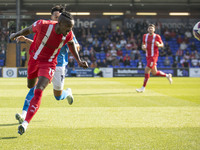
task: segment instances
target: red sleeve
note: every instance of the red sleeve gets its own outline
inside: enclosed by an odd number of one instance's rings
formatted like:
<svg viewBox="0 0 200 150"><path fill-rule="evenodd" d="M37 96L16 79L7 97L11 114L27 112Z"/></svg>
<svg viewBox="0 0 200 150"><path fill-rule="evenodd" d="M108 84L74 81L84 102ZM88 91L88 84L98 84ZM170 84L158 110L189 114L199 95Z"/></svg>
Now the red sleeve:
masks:
<svg viewBox="0 0 200 150"><path fill-rule="evenodd" d="M43 24L43 20L39 20L35 22L32 24L32 29L34 33L42 31L41 30L41 28Z"/></svg>
<svg viewBox="0 0 200 150"><path fill-rule="evenodd" d="M145 38L146 34L144 34L143 37L143 44L145 44Z"/></svg>
<svg viewBox="0 0 200 150"><path fill-rule="evenodd" d="M156 38L157 36L157 40L155 41L159 41L157 42L162 43L162 39L161 39L160 35L157 34Z"/></svg>

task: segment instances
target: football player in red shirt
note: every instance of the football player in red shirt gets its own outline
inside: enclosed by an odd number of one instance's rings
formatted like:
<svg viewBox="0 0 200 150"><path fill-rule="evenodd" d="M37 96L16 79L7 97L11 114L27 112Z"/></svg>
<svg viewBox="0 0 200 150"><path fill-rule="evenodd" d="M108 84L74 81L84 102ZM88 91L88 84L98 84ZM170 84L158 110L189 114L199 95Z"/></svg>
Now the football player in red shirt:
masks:
<svg viewBox="0 0 200 150"><path fill-rule="evenodd" d="M18 133L22 135L26 130L29 123L39 108L40 106L43 91L52 80L57 62L57 56L60 51L61 47L62 47L67 43L70 51L73 55L78 63L80 67L88 68L87 62L81 60L75 46L73 39L72 29L74 25L74 20L69 12L64 12L59 16L58 21L43 20L39 20L34 23L31 26L10 35L10 39L13 40L19 36L23 35L24 36L29 35L27 34L35 33L34 40L30 47L29 52L30 56L28 64L28 74L27 78L28 84L28 88L32 88L36 85L34 92L34 96L31 101L30 106L28 109L27 114L25 120L18 128Z"/></svg>
<svg viewBox="0 0 200 150"><path fill-rule="evenodd" d="M146 56L147 64L145 70L145 77L144 82L142 88L138 89L135 90L138 92L144 92L145 90L145 88L149 78L150 78L150 71L153 75L165 77L169 80L170 84L172 84L172 76L171 74L167 74L161 71L158 71L156 66L159 54L159 49L157 49L164 46L164 45L160 36L160 35L154 33L155 31L155 26L154 24L150 24L148 27L148 33L143 35L143 41L142 48L145 52L146 50Z"/></svg>

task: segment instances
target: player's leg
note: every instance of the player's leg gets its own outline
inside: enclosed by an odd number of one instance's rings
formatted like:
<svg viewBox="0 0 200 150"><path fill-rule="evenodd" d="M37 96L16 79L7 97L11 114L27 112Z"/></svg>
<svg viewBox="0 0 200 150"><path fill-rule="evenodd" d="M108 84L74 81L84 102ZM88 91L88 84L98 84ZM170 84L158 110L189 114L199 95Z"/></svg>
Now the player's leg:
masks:
<svg viewBox="0 0 200 150"><path fill-rule="evenodd" d="M151 67L150 69L147 65L145 68L145 76L144 80L143 85L140 89L136 89L137 92L140 93L144 92L145 90L146 85L150 77Z"/></svg>
<svg viewBox="0 0 200 150"><path fill-rule="evenodd" d="M53 88L54 95L56 99L57 100L59 100L57 101L67 99L69 104L71 105L72 104L74 99L72 93L71 89L69 88L68 88L65 90L63 90L65 78L65 68L63 67L56 67L56 69L53 79L52 78Z"/></svg>
<svg viewBox="0 0 200 150"><path fill-rule="evenodd" d="M22 135L25 132L28 125L31 120L36 113L40 106L41 102L42 95L43 91L47 86L48 85L50 80L47 78L43 76L39 76L38 81L38 82L34 91L34 97L32 99L30 103L30 107L28 109L27 114L25 120L18 128L18 133ZM28 78L28 84L30 80Z"/></svg>
<svg viewBox="0 0 200 150"><path fill-rule="evenodd" d="M34 95L34 88L36 87L34 87L30 89L25 99L22 111L21 115L20 113L18 113L15 115L16 119L19 121L20 125L24 120L26 116L28 108L30 104L30 102Z"/></svg>
<svg viewBox="0 0 200 150"><path fill-rule="evenodd" d="M37 64L36 66L34 61L33 64L31 60L29 60L28 66L28 70L29 78L30 78L28 83L27 84L28 88L30 88L30 89L25 99L21 115L20 113L18 113L15 115L16 119L19 121L20 125L24 120L26 116L28 108L30 104L30 102L34 95L34 88L37 81Z"/></svg>
<svg viewBox="0 0 200 150"><path fill-rule="evenodd" d="M158 76L166 77L168 80L171 85L172 83L172 74L167 74L161 71L157 70L157 69L156 65L152 70L152 74Z"/></svg>
<svg viewBox="0 0 200 150"><path fill-rule="evenodd" d="M37 76L38 74L38 81L36 87L34 91L34 96L31 101L27 113L25 120L18 128L18 133L22 135L26 130L29 123L33 117L36 113L40 106L41 102L42 95L43 91L47 86L52 79L55 71L55 66L47 64L40 64L37 70L38 70ZM31 78L29 74L28 75L29 79L28 77L28 86L34 85L32 80L30 80Z"/></svg>
<svg viewBox="0 0 200 150"><path fill-rule="evenodd" d="M154 65L154 60L151 56L150 58L147 58L147 66L145 68L145 78L143 84L143 85L140 89L136 89L137 92L140 93L145 91L145 88L150 77L150 73L152 69L152 68Z"/></svg>

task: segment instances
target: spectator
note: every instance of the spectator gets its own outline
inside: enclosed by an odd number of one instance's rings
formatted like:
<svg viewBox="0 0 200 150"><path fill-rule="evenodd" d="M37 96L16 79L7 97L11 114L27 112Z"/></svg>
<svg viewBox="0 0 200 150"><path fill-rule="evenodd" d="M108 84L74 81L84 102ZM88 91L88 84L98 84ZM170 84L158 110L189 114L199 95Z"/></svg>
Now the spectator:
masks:
<svg viewBox="0 0 200 150"><path fill-rule="evenodd" d="M71 67L69 68L75 67L75 63L73 58L69 58L68 63L68 67Z"/></svg>
<svg viewBox="0 0 200 150"><path fill-rule="evenodd" d="M169 48L166 53L168 56L172 56L172 52L170 48Z"/></svg>
<svg viewBox="0 0 200 150"><path fill-rule="evenodd" d="M191 34L190 30L187 29L185 33L185 37L189 39L190 38L192 37L192 32Z"/></svg>
<svg viewBox="0 0 200 150"><path fill-rule="evenodd" d="M130 56L127 55L129 54L126 54L123 59L124 66L130 66Z"/></svg>
<svg viewBox="0 0 200 150"><path fill-rule="evenodd" d="M181 57L183 56L183 51L179 48L176 53L176 59L175 57L176 61L178 61L179 62Z"/></svg>
<svg viewBox="0 0 200 150"><path fill-rule="evenodd" d="M128 57L126 57L123 62L124 66L130 66L130 59L129 61Z"/></svg>
<svg viewBox="0 0 200 150"><path fill-rule="evenodd" d="M74 67L73 68L70 73L71 73L71 77L76 77L77 75L77 73Z"/></svg>
<svg viewBox="0 0 200 150"><path fill-rule="evenodd" d="M110 49L106 54L106 61L108 65L111 65L112 61L112 55Z"/></svg>
<svg viewBox="0 0 200 150"><path fill-rule="evenodd" d="M100 53L101 51L101 47L99 47L99 46L96 42L94 46L95 47L93 47L96 53Z"/></svg>
<svg viewBox="0 0 200 150"><path fill-rule="evenodd" d="M128 43L127 42L123 36L122 39L120 41L121 46L124 47L126 47L124 46Z"/></svg>
<svg viewBox="0 0 200 150"><path fill-rule="evenodd" d="M165 67L170 66L170 61L167 55L164 60L164 65L167 66Z"/></svg>
<svg viewBox="0 0 200 150"><path fill-rule="evenodd" d="M117 52L115 48L116 47L112 47L111 51L110 51L112 56L117 56Z"/></svg>
<svg viewBox="0 0 200 150"><path fill-rule="evenodd" d="M135 50L134 53L135 51L135 56L134 60L138 60L141 56L139 50Z"/></svg>
<svg viewBox="0 0 200 150"><path fill-rule="evenodd" d="M168 41L170 40L171 36L171 34L169 30L167 28L164 33L165 40Z"/></svg>
<svg viewBox="0 0 200 150"><path fill-rule="evenodd" d="M117 56L122 56L123 54L122 50L121 49L117 49Z"/></svg>
<svg viewBox="0 0 200 150"><path fill-rule="evenodd" d="M100 52L103 53L107 53L107 49L105 47L103 42L100 47Z"/></svg>
<svg viewBox="0 0 200 150"><path fill-rule="evenodd" d="M185 60L189 60L190 59L190 55L189 51L186 51L185 55L184 53L184 58Z"/></svg>
<svg viewBox="0 0 200 150"><path fill-rule="evenodd" d="M198 67L199 65L199 60L197 58L193 58L192 60L191 58L191 63L192 67Z"/></svg>
<svg viewBox="0 0 200 150"><path fill-rule="evenodd" d="M90 53L87 47L86 47L84 51L83 52L84 58L87 57L89 57Z"/></svg>
<svg viewBox="0 0 200 150"><path fill-rule="evenodd" d="M22 52L21 50L21 67L25 67L25 63L27 59L26 52L26 48L23 48Z"/></svg>
<svg viewBox="0 0 200 150"><path fill-rule="evenodd" d="M112 60L112 65L113 67L118 66L119 66L119 58L118 60L116 56L111 56L113 57Z"/></svg>
<svg viewBox="0 0 200 150"><path fill-rule="evenodd" d="M104 58L101 64L102 65L98 67L107 67L108 65L105 59Z"/></svg>
<svg viewBox="0 0 200 150"><path fill-rule="evenodd" d="M143 68L144 66L143 61L142 63L141 57L137 63L137 68Z"/></svg>
<svg viewBox="0 0 200 150"><path fill-rule="evenodd" d="M180 45L180 49L182 50L186 50L187 49L187 45L184 40Z"/></svg>
<svg viewBox="0 0 200 150"><path fill-rule="evenodd" d="M98 66L96 61L92 61L91 66L90 64L90 68L96 68Z"/></svg>
<svg viewBox="0 0 200 150"><path fill-rule="evenodd" d="M195 58L200 59L200 55L198 51L196 49L194 53L195 54Z"/></svg>
<svg viewBox="0 0 200 150"><path fill-rule="evenodd" d="M178 66L178 64L176 60L174 62L173 60L172 68L177 68Z"/></svg>
<svg viewBox="0 0 200 150"><path fill-rule="evenodd" d="M94 75L96 76L103 77L103 73L97 66L94 70Z"/></svg>
<svg viewBox="0 0 200 150"><path fill-rule="evenodd" d="M91 34L88 34L87 39L87 44L92 44L93 40L93 38Z"/></svg>
<svg viewBox="0 0 200 150"><path fill-rule="evenodd" d="M131 51L130 55L130 59L133 60L135 60L135 52L133 51Z"/></svg>
<svg viewBox="0 0 200 150"><path fill-rule="evenodd" d="M189 67L189 63L187 59L186 61L183 57L180 62L182 66L182 67L187 68Z"/></svg>
<svg viewBox="0 0 200 150"><path fill-rule="evenodd" d="M160 53L159 54L160 57L165 57L166 55L166 53L164 49L161 49Z"/></svg>
<svg viewBox="0 0 200 150"><path fill-rule="evenodd" d="M195 42L192 42L190 46L191 51L195 51L197 48L195 44Z"/></svg>
<svg viewBox="0 0 200 150"><path fill-rule="evenodd" d="M174 38L176 37L176 33L175 30L172 30L171 33L171 37Z"/></svg>
<svg viewBox="0 0 200 150"><path fill-rule="evenodd" d="M184 41L183 40L180 34L179 34L177 38L177 43L180 44Z"/></svg>

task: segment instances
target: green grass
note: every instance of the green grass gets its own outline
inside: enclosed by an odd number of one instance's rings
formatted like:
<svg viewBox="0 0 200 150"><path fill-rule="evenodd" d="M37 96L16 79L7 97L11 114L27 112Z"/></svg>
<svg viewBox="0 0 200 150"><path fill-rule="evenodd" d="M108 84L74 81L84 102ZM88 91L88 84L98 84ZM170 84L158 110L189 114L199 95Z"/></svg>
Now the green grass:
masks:
<svg viewBox="0 0 200 150"><path fill-rule="evenodd" d="M22 108L25 97L28 91L26 87L26 79L22 78L14 79L0 78L0 150L25 149L39 149L43 150L56 149L71 149L91 150L95 149L102 150L126 150L130 149L139 150L200 150L200 78L174 78L174 82L171 86L165 78L150 78L145 93L136 93L135 89L141 87L144 78L66 78L65 83L65 88L70 87L75 98L75 103L70 107L66 101L56 101L53 96L51 84L44 90L41 106L39 110L29 125L26 133L21 136L17 134L18 123L15 119L15 113L20 112Z"/></svg>

